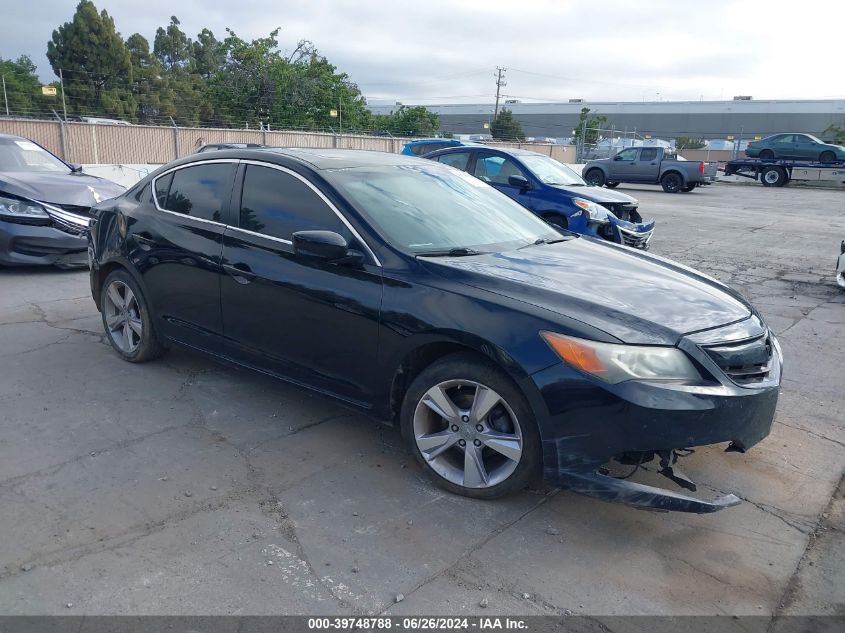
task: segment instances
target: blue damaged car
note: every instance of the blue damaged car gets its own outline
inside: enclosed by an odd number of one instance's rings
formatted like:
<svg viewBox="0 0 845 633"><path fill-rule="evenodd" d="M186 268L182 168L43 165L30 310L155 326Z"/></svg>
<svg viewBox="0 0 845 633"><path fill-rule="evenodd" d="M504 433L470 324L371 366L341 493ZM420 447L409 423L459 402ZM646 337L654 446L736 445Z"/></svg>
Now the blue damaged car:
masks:
<svg viewBox="0 0 845 633"><path fill-rule="evenodd" d="M577 173L550 157L531 151L480 146L467 146L443 149L426 154L424 157L465 171L496 188L555 226L575 233L603 239L647 251L654 230L655 220L643 221L638 211L638 201L629 195L599 187L589 186Z"/></svg>

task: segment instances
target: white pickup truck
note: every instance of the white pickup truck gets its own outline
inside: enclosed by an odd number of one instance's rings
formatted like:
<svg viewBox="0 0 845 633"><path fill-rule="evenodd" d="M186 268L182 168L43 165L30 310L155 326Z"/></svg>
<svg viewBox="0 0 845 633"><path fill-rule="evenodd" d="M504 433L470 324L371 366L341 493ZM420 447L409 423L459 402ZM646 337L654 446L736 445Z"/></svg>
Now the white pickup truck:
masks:
<svg viewBox="0 0 845 633"><path fill-rule="evenodd" d="M648 184L660 184L666 193L691 192L696 186L710 184L716 180L717 164L698 161L688 161L677 156L674 151L660 147L631 147L621 151L612 158L588 161L581 173L588 184L596 186L605 186L613 188L622 182Z"/></svg>

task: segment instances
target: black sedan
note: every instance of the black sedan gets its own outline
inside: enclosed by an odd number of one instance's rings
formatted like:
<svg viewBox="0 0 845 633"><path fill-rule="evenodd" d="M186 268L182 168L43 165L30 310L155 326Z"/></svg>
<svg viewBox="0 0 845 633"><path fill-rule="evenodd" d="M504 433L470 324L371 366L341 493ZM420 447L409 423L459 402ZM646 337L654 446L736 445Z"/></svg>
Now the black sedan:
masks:
<svg viewBox="0 0 845 633"><path fill-rule="evenodd" d="M91 207L97 203L117 195L124 191L123 187L105 179L82 174L79 168L72 167L39 145L21 137L0 134L0 266L31 265L55 265L61 267L83 266L87 264L87 232Z"/></svg>
<svg viewBox="0 0 845 633"><path fill-rule="evenodd" d="M432 161L382 153L343 150L245 149L190 156L161 168L112 201L97 205L90 235L91 288L109 338L117 353L130 362L149 361L176 343L331 396L399 426L417 460L444 489L486 499L519 489L543 475L549 483L635 506L707 513L740 502L733 494L709 501L675 490L652 487L608 475L620 463L634 468L652 460L680 488L696 487L677 470L677 458L690 446L729 442L732 449L747 450L770 433L783 366L777 340L750 305L723 284L674 262L601 241L560 232L506 196L467 174Z"/></svg>

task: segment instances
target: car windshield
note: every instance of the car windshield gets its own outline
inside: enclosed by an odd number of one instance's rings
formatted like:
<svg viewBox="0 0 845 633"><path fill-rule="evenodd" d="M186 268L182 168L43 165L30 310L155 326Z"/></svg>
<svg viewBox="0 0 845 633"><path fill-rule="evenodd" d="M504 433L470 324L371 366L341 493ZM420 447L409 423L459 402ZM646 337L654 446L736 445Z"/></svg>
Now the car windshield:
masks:
<svg viewBox="0 0 845 633"><path fill-rule="evenodd" d="M0 138L0 172L37 172L60 173L71 173L70 167L46 150L33 142L20 138Z"/></svg>
<svg viewBox="0 0 845 633"><path fill-rule="evenodd" d="M561 235L532 213L492 187L463 172L434 163L428 165L400 165L331 170L322 173L348 199L389 242L403 250L418 254L438 254L465 249L464 253L504 251L545 240L561 239Z"/></svg>
<svg viewBox="0 0 845 633"><path fill-rule="evenodd" d="M582 186L586 185L585 181L575 172L568 167L551 158L540 155L520 155L519 159L532 173L535 177L545 184L552 185Z"/></svg>

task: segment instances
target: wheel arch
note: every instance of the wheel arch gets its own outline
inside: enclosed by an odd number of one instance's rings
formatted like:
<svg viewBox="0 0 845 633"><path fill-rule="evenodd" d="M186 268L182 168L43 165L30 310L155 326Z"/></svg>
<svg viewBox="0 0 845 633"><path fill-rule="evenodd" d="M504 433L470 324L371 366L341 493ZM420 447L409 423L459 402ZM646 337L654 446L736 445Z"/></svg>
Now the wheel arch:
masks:
<svg viewBox="0 0 845 633"><path fill-rule="evenodd" d="M102 311L102 300L101 302L103 284L110 274L116 270L125 270L134 280L143 291L144 287L140 276L128 262L121 259L113 259L99 265L91 270L91 288L93 297L98 310ZM150 302L145 293L145 301Z"/></svg>
<svg viewBox="0 0 845 633"><path fill-rule="evenodd" d="M441 359L452 354L464 352L473 354L504 372L521 391L520 380L527 375L511 356L492 343L474 335L456 332L454 333L443 333L436 339L421 340L409 350L405 354L394 368L391 375L389 397L384 417L394 424L398 423L403 398L408 388L416 377L425 369Z"/></svg>
<svg viewBox="0 0 845 633"><path fill-rule="evenodd" d="M669 168L660 175L660 179L661 183L667 175L673 174L678 175L681 179L683 186L687 184L688 180L686 176L682 171L675 168Z"/></svg>

